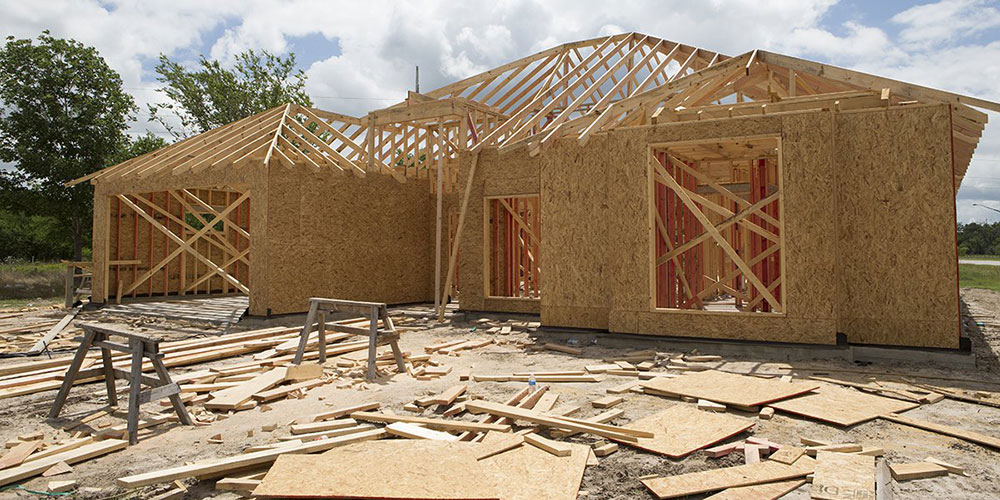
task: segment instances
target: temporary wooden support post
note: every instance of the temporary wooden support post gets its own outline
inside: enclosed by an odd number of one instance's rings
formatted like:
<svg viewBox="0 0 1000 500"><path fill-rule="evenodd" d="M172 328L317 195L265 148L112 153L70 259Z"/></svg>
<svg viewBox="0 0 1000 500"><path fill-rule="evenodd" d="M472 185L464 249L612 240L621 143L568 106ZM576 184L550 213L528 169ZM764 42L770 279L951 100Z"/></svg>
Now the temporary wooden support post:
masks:
<svg viewBox="0 0 1000 500"><path fill-rule="evenodd" d="M296 365L301 364L314 325L317 325L319 363L326 362L326 345L325 332L327 327L336 330L341 329L347 333L358 333L353 328L349 329L339 325L326 325L325 311L346 311L365 315L370 319L367 379L372 381L376 374L376 366L377 346L387 344L391 346L397 368L400 373L405 373L406 369L398 342L399 336L388 313L386 303L380 303L324 298L311 298L305 323L300 333L299 344L293 361ZM383 326L382 330L377 327L380 318Z"/></svg>
<svg viewBox="0 0 1000 500"><path fill-rule="evenodd" d="M160 339L148 335L121 330L114 327L96 324L81 324L85 333L75 356L63 379L62 384L49 414L49 418L57 418L64 405L71 389L77 379L84 379L103 374L110 406L117 406L115 378L127 379L130 385L127 422L127 430L130 444L138 443L137 433L139 428L139 405L168 397L181 423L185 425L193 424L179 395L180 391L178 384L172 382L163 361L163 354L159 350ZM101 348L102 366L81 372L81 368L91 346ZM130 372L112 367L111 350L132 354ZM149 360L157 377L143 375L143 358ZM125 337L128 341L128 345L110 341L110 337ZM142 383L151 386L149 391L141 391Z"/></svg>

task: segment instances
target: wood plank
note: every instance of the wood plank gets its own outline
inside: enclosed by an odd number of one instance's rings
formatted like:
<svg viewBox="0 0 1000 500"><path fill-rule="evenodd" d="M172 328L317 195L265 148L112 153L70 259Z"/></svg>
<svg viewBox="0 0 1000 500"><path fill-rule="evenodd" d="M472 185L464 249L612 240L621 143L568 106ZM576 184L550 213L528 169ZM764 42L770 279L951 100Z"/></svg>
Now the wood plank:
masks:
<svg viewBox="0 0 1000 500"><path fill-rule="evenodd" d="M18 466L0 471L0 486L9 484L41 474L57 463L62 462L69 464L76 463L128 447L128 441L113 439L107 439L99 442L88 444L79 448L60 453L41 459L28 462Z"/></svg>
<svg viewBox="0 0 1000 500"><path fill-rule="evenodd" d="M369 402L340 408L300 418L295 421L297 423L309 423L311 422L335 419L359 411L369 411L376 410L380 407L380 403L376 402Z"/></svg>
<svg viewBox="0 0 1000 500"><path fill-rule="evenodd" d="M980 433L956 428L940 424L933 423L895 414L888 414L880 416L883 419L937 433L961 439L996 449L1000 449L1000 439Z"/></svg>
<svg viewBox="0 0 1000 500"><path fill-rule="evenodd" d="M806 483L805 479L795 479L791 480L783 481L747 486L730 488L705 498L705 500L776 500L782 497Z"/></svg>
<svg viewBox="0 0 1000 500"><path fill-rule="evenodd" d="M536 434L526 434L524 437L524 442L541 449L555 456L562 457L566 457L572 455L572 450L568 444L548 439Z"/></svg>
<svg viewBox="0 0 1000 500"><path fill-rule="evenodd" d="M662 393L709 400L723 404L745 408L755 407L809 392L819 387L819 383L803 382L782 383L776 380L767 379L711 370L689 373L676 378L655 378L640 382L642 388Z"/></svg>
<svg viewBox="0 0 1000 500"><path fill-rule="evenodd" d="M398 415L391 415L369 412L355 412L350 415L356 420L386 423L402 422L425 425L430 428L446 430L479 432L492 431L506 432L510 430L510 425L501 424L470 422L455 420L449 420L425 417Z"/></svg>
<svg viewBox="0 0 1000 500"><path fill-rule="evenodd" d="M895 480L899 481L928 478L945 475L949 473L948 469L939 465L929 462L914 462L916 463L894 464L890 464L889 467Z"/></svg>
<svg viewBox="0 0 1000 500"><path fill-rule="evenodd" d="M609 408L623 402L625 398L618 396L608 396L592 401L591 403L593 407L601 409Z"/></svg>
<svg viewBox="0 0 1000 500"><path fill-rule="evenodd" d="M527 421L546 426L582 432L597 435L611 439L618 439L628 442L636 442L638 437L633 430L631 434L627 429L610 426L606 428L598 427L599 424L589 423L584 421L551 415L506 405L473 400L466 402L466 410L475 413L485 412L497 416ZM651 437L654 435L646 431L641 431L642 437Z"/></svg>
<svg viewBox="0 0 1000 500"><path fill-rule="evenodd" d="M401 437L411 439L423 439L443 441L458 441L458 437L445 432L437 431L425 428L418 425L404 422L394 422L385 427L390 434Z"/></svg>
<svg viewBox="0 0 1000 500"><path fill-rule="evenodd" d="M292 434L305 434L330 430L340 429L357 425L356 421L352 419L341 419L339 420L324 421L312 423L292 425L291 430L290 428Z"/></svg>
<svg viewBox="0 0 1000 500"><path fill-rule="evenodd" d="M480 448L477 452L476 459L481 460L503 452L511 450L520 446L524 443L524 437L522 434L506 435L499 439L491 440L488 434L483 443L480 444Z"/></svg>
<svg viewBox="0 0 1000 500"><path fill-rule="evenodd" d="M655 433L655 438L640 438L637 442L619 441L625 444L648 451L668 456L672 458L679 458L727 439L743 432L754 426L752 421L728 414L719 414L703 412L689 406L678 404L652 415L636 420L625 427L629 429L639 429Z"/></svg>
<svg viewBox="0 0 1000 500"><path fill-rule="evenodd" d="M769 460L770 460L786 464L792 464L801 457L805 453L805 449L798 447L786 445L776 452L769 456Z"/></svg>
<svg viewBox="0 0 1000 500"><path fill-rule="evenodd" d="M841 426L851 426L874 419L883 414L900 412L917 407L919 404L875 395L848 388L826 385L811 393L769 404L769 406L781 411Z"/></svg>
<svg viewBox="0 0 1000 500"><path fill-rule="evenodd" d="M123 477L117 480L117 484L124 488L136 488L148 485L192 477L199 477L239 470L252 466L265 465L274 462L279 456L289 453L303 454L320 452L344 445L372 439L378 439L386 436L387 432L382 429L375 430L304 443L298 446L283 447L238 455L222 459L215 459L203 462Z"/></svg>
<svg viewBox="0 0 1000 500"><path fill-rule="evenodd" d="M82 309L83 305L81 305L74 308L68 313L57 323L44 334L42 338L37 341L27 352L32 353L42 352L52 341L76 316Z"/></svg>
<svg viewBox="0 0 1000 500"><path fill-rule="evenodd" d="M814 475L811 490L811 498L819 500L840 500L846 498L862 498L871 499L875 497L875 458L871 456L822 451L817 456Z"/></svg>
<svg viewBox="0 0 1000 500"><path fill-rule="evenodd" d="M9 450L0 460L0 469L17 466L22 464L26 458L41 446L43 442L40 440L33 440L20 443Z"/></svg>
<svg viewBox="0 0 1000 500"><path fill-rule="evenodd" d="M251 400L254 394L264 391L273 387L285 380L287 369L283 367L273 369L237 386L212 394L213 398L205 404L206 409L229 410L234 409Z"/></svg>
<svg viewBox="0 0 1000 500"><path fill-rule="evenodd" d="M815 469L814 460L804 457L790 465L769 461L758 463L648 479L641 481L649 490L660 499L673 498L731 488L794 479L813 473Z"/></svg>
<svg viewBox="0 0 1000 500"><path fill-rule="evenodd" d="M452 387L451 387L435 397L429 399L431 404L448 405L452 403L461 395L467 391L467 385L457 385Z"/></svg>

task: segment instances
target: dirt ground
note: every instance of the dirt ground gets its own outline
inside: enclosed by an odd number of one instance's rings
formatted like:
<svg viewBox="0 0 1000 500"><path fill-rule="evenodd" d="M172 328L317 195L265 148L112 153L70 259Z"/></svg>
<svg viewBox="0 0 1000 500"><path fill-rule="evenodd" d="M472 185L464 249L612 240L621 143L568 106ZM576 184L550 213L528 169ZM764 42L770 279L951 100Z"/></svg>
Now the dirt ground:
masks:
<svg viewBox="0 0 1000 500"><path fill-rule="evenodd" d="M237 413L206 426L162 425L140 433L140 443L124 450L74 465L71 473L49 478L36 478L20 483L28 490L43 490L50 479L76 479L82 487L73 498L149 498L169 488L164 484L128 493L115 486L115 478L201 460L238 454L248 446L274 442L277 436L290 434L289 424L298 417L348 405L376 401L397 414L410 414L402 406L423 396L435 394L459 383L459 373L470 370L478 374L509 374L516 371L582 370L586 366L631 350L655 349L661 361L688 351L686 344L587 333L538 331L495 336L501 343L444 358L445 364L454 368L448 376L425 382L403 375L377 380L363 389L339 389L332 383L310 390L304 399L286 399L269 404L270 412L259 408ZM942 499L995 498L1000 474L1000 451L879 419L845 429L779 413L770 420L759 420L756 414L729 411L756 424L749 433L783 444L798 444L801 437L838 442L851 442L884 448L888 463L920 461L930 456L967 468L967 477L956 475L892 483L894 499ZM727 372L789 374L804 377L820 371L845 380L865 382L870 372L881 382L899 376L937 385L995 392L1000 391L996 376L1000 371L1000 293L969 289L962 290L968 333L980 367L973 369L929 364L881 363L862 366L840 360L802 359L783 354L780 348L762 348L760 355L747 355L745 347L734 353L722 343L712 354L723 354L725 361L714 366ZM637 478L651 474L668 475L743 464L741 452L713 460L698 452L678 461L624 446L585 471L579 498L590 499L653 499ZM65 435L59 425L105 406L102 384L76 386L60 419L46 419L55 391L0 400L0 440L5 441L30 432L43 431L48 439ZM908 416L999 436L1000 409L947 399L906 412ZM401 343L403 350L419 353L424 346L444 340L488 335L473 322L483 316L471 314L451 324L403 333ZM580 405L583 409L577 416L585 418L603 412L590 406L590 401L606 395L606 389L626 382L633 377L608 376L599 383L552 383L549 389L559 394L559 404ZM621 406L625 416L612 423L622 425L675 404L692 404L661 397L629 393ZM174 331L176 338L220 334L219 328L159 319L120 318ZM524 387L524 383L468 382L472 396L500 402ZM239 499L237 494L214 491L213 481L186 480L188 499ZM584 355L576 356L550 351L529 352L520 344L532 341L568 343L584 348ZM173 369L174 373L238 363L250 356ZM27 498L33 494L19 489L0 491L0 498ZM227 329L231 331L264 327L260 321L248 321ZM809 499L808 484L782 498ZM591 444L598 439L579 434L569 440ZM221 433L223 444L210 444L207 438ZM531 319L519 316L489 315L494 319ZM24 358L0 359L0 365L22 362ZM280 321L293 326L302 319L291 316ZM274 432L262 432L261 426L278 424ZM121 419L107 417L109 423L123 423ZM455 418L473 419L465 414Z"/></svg>

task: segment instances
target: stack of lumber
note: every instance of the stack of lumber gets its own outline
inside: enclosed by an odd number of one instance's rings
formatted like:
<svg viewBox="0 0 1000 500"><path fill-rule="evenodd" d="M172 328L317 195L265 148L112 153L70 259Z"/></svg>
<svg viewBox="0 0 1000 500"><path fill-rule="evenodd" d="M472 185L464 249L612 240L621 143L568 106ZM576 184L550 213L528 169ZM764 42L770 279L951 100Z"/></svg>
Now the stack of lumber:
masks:
<svg viewBox="0 0 1000 500"><path fill-rule="evenodd" d="M43 351L39 343L44 340L49 350L62 350L73 349L76 345L72 339L81 330L71 327L71 323L82 307L76 307L64 313L60 312L57 317L51 317L47 312L45 316L22 317L27 313L4 314L0 316L0 353L29 353L34 354Z"/></svg>

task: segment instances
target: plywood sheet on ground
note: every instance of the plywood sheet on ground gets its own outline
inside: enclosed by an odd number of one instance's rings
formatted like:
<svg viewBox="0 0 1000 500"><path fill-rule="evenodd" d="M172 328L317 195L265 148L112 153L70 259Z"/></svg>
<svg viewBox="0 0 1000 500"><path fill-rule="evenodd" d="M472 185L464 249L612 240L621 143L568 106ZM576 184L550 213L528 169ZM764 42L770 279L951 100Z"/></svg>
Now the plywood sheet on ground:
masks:
<svg viewBox="0 0 1000 500"><path fill-rule="evenodd" d="M811 489L811 498L818 500L864 499L875 499L875 457L870 456L833 452L825 452L821 451L817 454L816 467Z"/></svg>
<svg viewBox="0 0 1000 500"><path fill-rule="evenodd" d="M731 488L786 480L802 477L813 472L815 461L806 457L802 457L791 465L768 461L744 465L649 479L641 481L658 498L673 498Z"/></svg>
<svg viewBox="0 0 1000 500"><path fill-rule="evenodd" d="M281 455L254 491L255 496L291 498L447 499L499 499L500 495L495 476L488 473L483 461L476 461L475 444L438 441L406 440L387 440L366 442L333 449L320 455ZM371 464L383 464L375 468Z"/></svg>
<svg viewBox="0 0 1000 500"><path fill-rule="evenodd" d="M643 418L629 424L625 428L654 432L655 438L641 438L636 442L619 441L630 446L676 458L685 456L695 451L719 442L753 427L754 423L745 419L727 414L706 412L687 405L678 404L660 412Z"/></svg>
<svg viewBox="0 0 1000 500"><path fill-rule="evenodd" d="M705 399L715 402L744 408L758 406L809 392L821 384L809 382L801 382L785 383L780 381L711 370L701 372L691 373L675 378L656 378L641 382L642 387L674 395Z"/></svg>
<svg viewBox="0 0 1000 500"><path fill-rule="evenodd" d="M794 479L792 480L747 486L731 488L705 498L705 500L775 500L780 498L807 482L803 479Z"/></svg>
<svg viewBox="0 0 1000 500"><path fill-rule="evenodd" d="M573 500L577 498L590 450L586 445L567 443L573 451L568 457L557 457L534 446L522 446L490 457L480 461L487 472L495 477L501 498L505 500ZM484 447L493 441L507 439L509 434L490 432L482 443L476 446Z"/></svg>
<svg viewBox="0 0 1000 500"><path fill-rule="evenodd" d="M849 426L874 419L883 414L898 412L917 407L920 404L878 396L847 388L825 385L812 393L770 404L774 409L842 426Z"/></svg>

